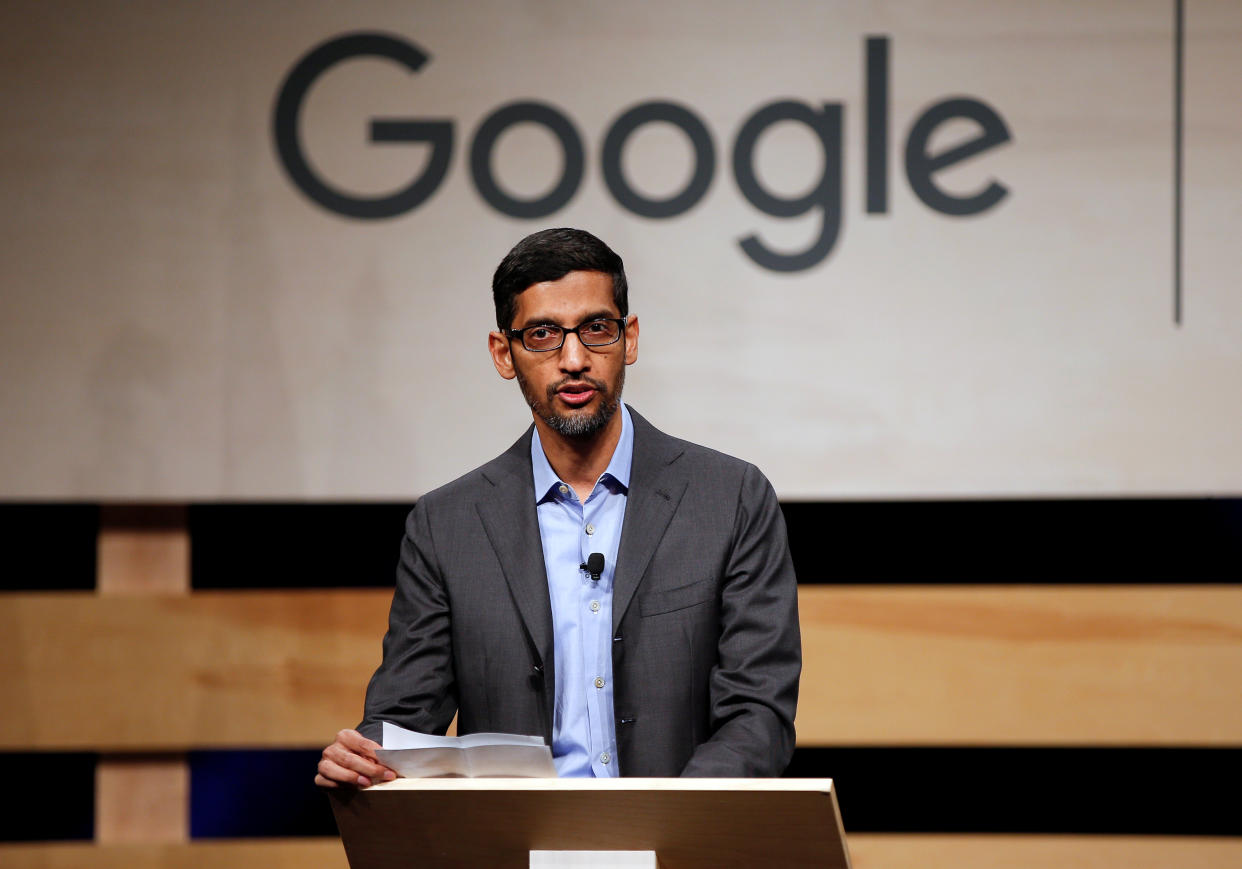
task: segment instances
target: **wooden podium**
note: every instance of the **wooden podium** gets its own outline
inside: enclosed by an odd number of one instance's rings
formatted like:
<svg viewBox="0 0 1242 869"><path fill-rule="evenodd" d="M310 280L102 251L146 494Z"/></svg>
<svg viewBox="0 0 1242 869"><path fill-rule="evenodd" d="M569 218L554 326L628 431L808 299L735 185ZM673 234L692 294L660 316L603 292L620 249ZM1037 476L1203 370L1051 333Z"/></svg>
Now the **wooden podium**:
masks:
<svg viewBox="0 0 1242 869"><path fill-rule="evenodd" d="M596 779L403 778L362 790L340 788L328 791L351 869L390 869L404 867L657 866L666 869L718 869L722 867L823 867L849 869L850 863L835 792L830 779Z"/></svg>

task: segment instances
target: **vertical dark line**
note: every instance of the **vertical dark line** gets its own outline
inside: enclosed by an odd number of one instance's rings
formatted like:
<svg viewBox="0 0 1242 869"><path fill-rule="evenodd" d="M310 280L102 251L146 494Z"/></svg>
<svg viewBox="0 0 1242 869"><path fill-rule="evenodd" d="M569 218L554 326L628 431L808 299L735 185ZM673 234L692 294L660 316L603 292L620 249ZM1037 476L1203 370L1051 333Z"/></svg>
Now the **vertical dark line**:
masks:
<svg viewBox="0 0 1242 869"><path fill-rule="evenodd" d="M1184 76L1184 0L1175 0L1174 7L1175 20L1174 47L1174 148L1173 271L1174 306L1174 324L1180 327L1182 319L1183 195L1183 151L1184 129L1183 104Z"/></svg>
<svg viewBox="0 0 1242 869"><path fill-rule="evenodd" d="M887 211L888 195L888 114L889 92L888 69L888 36L878 37L868 37L866 41L866 68L865 72L867 95L866 119L867 129L866 141L867 213L882 214Z"/></svg>

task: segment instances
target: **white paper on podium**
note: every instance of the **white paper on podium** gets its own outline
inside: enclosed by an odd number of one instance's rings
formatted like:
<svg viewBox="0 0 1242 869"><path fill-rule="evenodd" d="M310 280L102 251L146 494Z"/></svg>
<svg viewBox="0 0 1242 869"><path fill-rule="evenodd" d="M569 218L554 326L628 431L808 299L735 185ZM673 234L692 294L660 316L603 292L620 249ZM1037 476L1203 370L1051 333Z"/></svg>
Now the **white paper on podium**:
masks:
<svg viewBox="0 0 1242 869"><path fill-rule="evenodd" d="M377 759L405 778L444 777L557 777L550 750L541 737L511 734L481 733L455 737L438 736L414 732L383 721L382 742L384 748L376 752Z"/></svg>

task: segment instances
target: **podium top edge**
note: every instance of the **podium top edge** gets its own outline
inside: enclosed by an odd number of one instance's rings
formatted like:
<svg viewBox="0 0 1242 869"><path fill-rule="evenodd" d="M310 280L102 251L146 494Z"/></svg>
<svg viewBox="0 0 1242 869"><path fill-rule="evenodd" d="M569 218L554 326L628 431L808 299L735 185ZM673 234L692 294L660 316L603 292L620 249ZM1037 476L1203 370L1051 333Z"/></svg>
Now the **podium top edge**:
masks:
<svg viewBox="0 0 1242 869"><path fill-rule="evenodd" d="M401 778L367 787L366 792L398 790L461 791L666 791L705 792L744 791L750 792L831 793L833 788L832 778L623 778L603 779L581 778L447 778Z"/></svg>

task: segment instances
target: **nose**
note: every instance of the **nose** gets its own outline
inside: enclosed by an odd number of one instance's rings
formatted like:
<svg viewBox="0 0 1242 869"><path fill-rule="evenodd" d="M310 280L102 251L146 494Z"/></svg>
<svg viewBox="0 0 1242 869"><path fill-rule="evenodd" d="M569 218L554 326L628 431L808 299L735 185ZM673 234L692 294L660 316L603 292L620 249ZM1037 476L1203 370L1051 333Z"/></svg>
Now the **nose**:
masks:
<svg viewBox="0 0 1242 869"><path fill-rule="evenodd" d="M589 368L590 351L582 343L577 333L573 332L565 335L563 343L560 349L560 366L562 370L573 372L583 371Z"/></svg>

